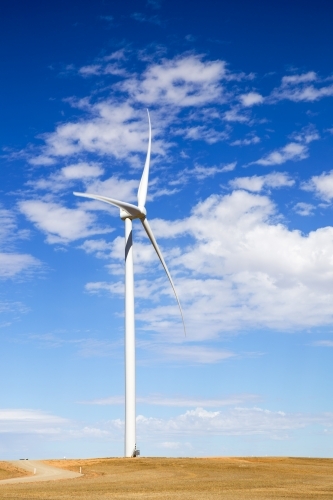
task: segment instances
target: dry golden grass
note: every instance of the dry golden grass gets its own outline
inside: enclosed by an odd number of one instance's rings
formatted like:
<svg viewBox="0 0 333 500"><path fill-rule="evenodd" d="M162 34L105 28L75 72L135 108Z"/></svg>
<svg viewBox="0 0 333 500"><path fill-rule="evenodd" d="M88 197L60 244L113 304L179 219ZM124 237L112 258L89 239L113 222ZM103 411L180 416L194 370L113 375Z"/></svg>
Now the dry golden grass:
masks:
<svg viewBox="0 0 333 500"><path fill-rule="evenodd" d="M0 499L62 500L133 499L182 500L186 499L201 500L223 499L228 500L269 500L274 499L333 500L333 459L270 458L204 458L200 459L144 458L131 459L50 460L45 463L61 468L78 472L81 465L84 476L77 479L30 484L0 485Z"/></svg>
<svg viewBox="0 0 333 500"><path fill-rule="evenodd" d="M0 461L0 480L8 479L13 478L25 476L29 474L21 469L18 468L11 464L7 462Z"/></svg>

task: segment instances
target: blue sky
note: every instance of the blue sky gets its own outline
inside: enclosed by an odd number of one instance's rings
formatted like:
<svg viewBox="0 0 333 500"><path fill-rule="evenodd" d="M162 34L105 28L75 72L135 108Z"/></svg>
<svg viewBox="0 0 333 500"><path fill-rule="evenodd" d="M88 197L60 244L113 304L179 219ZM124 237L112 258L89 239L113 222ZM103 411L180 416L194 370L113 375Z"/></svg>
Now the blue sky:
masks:
<svg viewBox="0 0 333 500"><path fill-rule="evenodd" d="M1 200L0 297L1 353L0 458L119 456L123 454L124 383L123 334L123 224L116 209L100 203L74 198L72 191L86 191L134 202L145 158L148 133L146 107L150 110L153 133L151 174L147 206L150 221L170 269L183 306L187 332L184 339L177 303L161 266L139 224L134 223L137 345L137 444L144 456L266 455L333 456L333 413L331 388L333 297L333 163L333 137L332 8L327 2L271 1L198 2L149 0L132 2L60 0L45 2L2 1L0 21L1 85Z"/></svg>

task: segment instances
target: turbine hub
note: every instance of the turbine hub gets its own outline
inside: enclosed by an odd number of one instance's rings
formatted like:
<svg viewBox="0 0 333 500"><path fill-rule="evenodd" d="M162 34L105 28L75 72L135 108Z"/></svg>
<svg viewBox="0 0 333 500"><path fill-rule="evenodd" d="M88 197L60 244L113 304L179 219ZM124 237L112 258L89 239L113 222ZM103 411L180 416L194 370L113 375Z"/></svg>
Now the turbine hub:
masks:
<svg viewBox="0 0 333 500"><path fill-rule="evenodd" d="M146 217L147 213L146 208L142 206L138 206L139 211L141 212L142 216L138 217L141 219L144 219Z"/></svg>

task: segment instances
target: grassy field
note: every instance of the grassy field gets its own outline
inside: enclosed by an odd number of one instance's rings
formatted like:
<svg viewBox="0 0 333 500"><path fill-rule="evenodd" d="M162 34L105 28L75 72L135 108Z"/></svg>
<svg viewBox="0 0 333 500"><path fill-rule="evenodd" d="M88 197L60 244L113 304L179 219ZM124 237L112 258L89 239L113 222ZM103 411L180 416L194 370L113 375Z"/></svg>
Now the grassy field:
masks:
<svg viewBox="0 0 333 500"><path fill-rule="evenodd" d="M17 468L8 462L0 461L0 480L8 479L13 478L25 476L27 475L27 473ZM1 499L1 495L0 493L0 497Z"/></svg>
<svg viewBox="0 0 333 500"><path fill-rule="evenodd" d="M278 499L333 500L333 459L273 458L203 458L199 459L145 458L131 459L50 460L44 463L76 472L82 467L83 477L77 479L28 484L0 485L0 498L5 499L86 500L105 499L186 499L265 500Z"/></svg>

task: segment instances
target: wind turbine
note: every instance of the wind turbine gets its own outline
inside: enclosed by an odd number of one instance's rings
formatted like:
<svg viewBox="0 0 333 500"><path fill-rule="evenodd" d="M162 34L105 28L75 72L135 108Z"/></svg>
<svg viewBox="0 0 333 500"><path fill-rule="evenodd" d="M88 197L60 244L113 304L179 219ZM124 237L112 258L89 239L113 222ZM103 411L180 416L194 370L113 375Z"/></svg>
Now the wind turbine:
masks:
<svg viewBox="0 0 333 500"><path fill-rule="evenodd" d="M136 219L140 220L158 256L170 282L178 304L184 328L185 336L186 334L185 325L182 311L179 299L176 292L175 287L168 269L146 217L147 213L145 206L147 196L151 148L151 125L149 111L147 110L148 115L149 131L148 149L144 168L137 194L138 206L115 199L98 195L74 192L74 195L97 200L116 206L120 209L120 217L125 223L125 457L134 457L139 454L136 445L136 417L135 362L135 324L134 291L133 250L132 227L132 220Z"/></svg>

